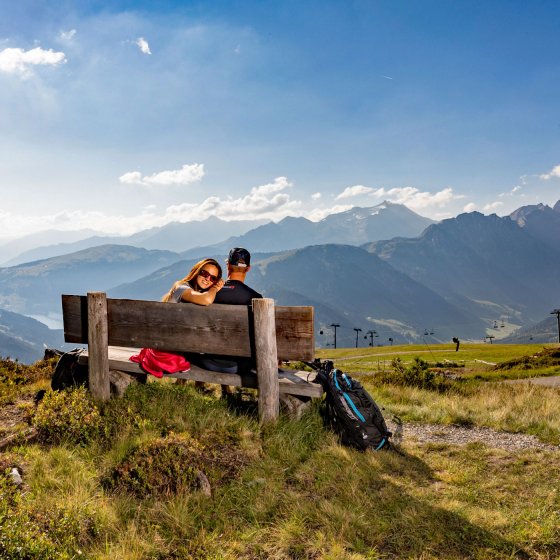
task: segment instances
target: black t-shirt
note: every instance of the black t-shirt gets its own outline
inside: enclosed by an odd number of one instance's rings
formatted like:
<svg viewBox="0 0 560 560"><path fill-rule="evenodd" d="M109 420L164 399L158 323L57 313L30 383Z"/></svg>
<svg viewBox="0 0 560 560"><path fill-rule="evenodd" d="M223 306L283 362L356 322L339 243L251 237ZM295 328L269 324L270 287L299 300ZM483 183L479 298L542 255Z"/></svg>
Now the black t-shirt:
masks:
<svg viewBox="0 0 560 560"><path fill-rule="evenodd" d="M215 295L214 303L220 304L243 305L250 305L253 298L262 298L262 295L239 280L227 280L223 288Z"/></svg>

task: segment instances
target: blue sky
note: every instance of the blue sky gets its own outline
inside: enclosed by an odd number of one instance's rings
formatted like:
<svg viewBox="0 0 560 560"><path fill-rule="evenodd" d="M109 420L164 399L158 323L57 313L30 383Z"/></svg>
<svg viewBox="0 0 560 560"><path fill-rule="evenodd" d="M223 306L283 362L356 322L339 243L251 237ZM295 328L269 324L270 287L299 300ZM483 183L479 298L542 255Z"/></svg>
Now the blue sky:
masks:
<svg viewBox="0 0 560 560"><path fill-rule="evenodd" d="M424 216L440 219L470 210L506 215L520 206L541 202L553 205L560 197L560 3L503 1L243 1L65 2L0 0L0 239L47 229L93 229L114 233L129 233L143 228L216 215L224 219L278 219L293 214L315 219L352 206L373 206L385 200L402 203Z"/></svg>

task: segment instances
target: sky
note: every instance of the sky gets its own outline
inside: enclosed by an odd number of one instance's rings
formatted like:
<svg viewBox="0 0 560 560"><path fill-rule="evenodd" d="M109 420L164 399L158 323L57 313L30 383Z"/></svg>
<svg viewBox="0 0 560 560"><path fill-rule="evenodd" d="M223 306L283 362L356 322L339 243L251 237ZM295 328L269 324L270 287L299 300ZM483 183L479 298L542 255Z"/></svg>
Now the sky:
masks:
<svg viewBox="0 0 560 560"><path fill-rule="evenodd" d="M0 0L0 241L48 229L77 230L86 228L110 234L126 234L175 221L201 220L213 215L225 220L270 219L299 216L315 220L353 206L372 207L386 200L404 204L421 215L438 220L469 211L506 215L523 205L542 203L553 206L560 198L560 1L326 0L86 1Z"/></svg>

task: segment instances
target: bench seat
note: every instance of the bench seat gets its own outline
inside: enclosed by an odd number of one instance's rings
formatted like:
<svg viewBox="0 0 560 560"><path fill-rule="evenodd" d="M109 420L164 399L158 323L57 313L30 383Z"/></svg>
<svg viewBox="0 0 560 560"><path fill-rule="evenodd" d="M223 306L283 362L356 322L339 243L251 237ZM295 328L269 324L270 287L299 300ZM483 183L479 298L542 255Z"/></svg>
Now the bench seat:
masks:
<svg viewBox="0 0 560 560"><path fill-rule="evenodd" d="M192 364L189 371L165 374L164 378L181 379L239 387L258 388L256 374L223 373L206 370ZM278 375L279 389L280 394L285 394L310 397L320 397L324 391L319 384L313 383L317 373L313 372L279 369ZM130 361L130 357L139 353L140 349L108 346L109 369L116 370L137 374L146 374L138 363ZM82 364L88 364L89 358L87 350L80 355L78 362Z"/></svg>

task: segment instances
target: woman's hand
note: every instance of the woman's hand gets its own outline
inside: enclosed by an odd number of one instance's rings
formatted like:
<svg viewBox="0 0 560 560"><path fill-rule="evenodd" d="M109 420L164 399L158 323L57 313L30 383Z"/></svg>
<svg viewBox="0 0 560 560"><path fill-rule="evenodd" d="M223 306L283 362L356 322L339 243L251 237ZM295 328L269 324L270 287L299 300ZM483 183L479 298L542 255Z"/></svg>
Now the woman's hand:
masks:
<svg viewBox="0 0 560 560"><path fill-rule="evenodd" d="M216 294L221 290L225 283L224 280L217 280L206 292L200 292L189 288L183 292L182 297L182 301L193 303L199 305L208 305L213 303Z"/></svg>

